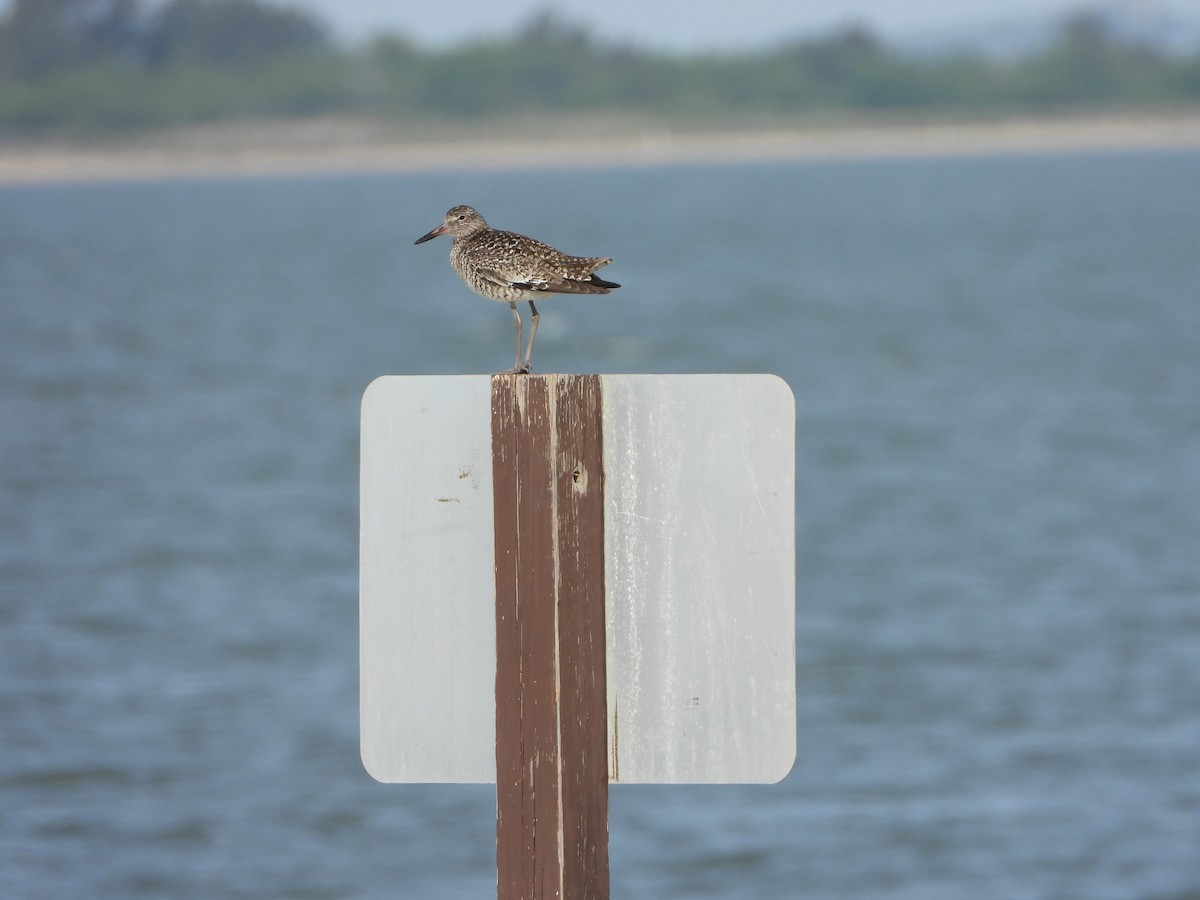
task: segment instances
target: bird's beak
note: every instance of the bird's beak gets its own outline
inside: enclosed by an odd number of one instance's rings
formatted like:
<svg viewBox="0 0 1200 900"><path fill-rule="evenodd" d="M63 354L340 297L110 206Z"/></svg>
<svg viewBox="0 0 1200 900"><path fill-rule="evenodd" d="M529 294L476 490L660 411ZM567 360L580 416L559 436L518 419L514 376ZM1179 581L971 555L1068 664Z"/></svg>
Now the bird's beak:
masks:
<svg viewBox="0 0 1200 900"><path fill-rule="evenodd" d="M416 240L414 243L419 244L428 241L445 233L447 228L448 227L444 224L435 228Z"/></svg>

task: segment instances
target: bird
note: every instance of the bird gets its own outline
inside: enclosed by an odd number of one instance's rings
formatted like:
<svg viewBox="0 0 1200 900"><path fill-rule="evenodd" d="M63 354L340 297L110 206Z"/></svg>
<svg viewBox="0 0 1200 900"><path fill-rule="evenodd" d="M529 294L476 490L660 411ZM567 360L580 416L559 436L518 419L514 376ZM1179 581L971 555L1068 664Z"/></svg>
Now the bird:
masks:
<svg viewBox="0 0 1200 900"><path fill-rule="evenodd" d="M515 324L516 354L514 368L508 373L525 374L531 372L531 355L540 317L533 300L544 294L607 294L621 285L600 278L594 272L612 262L611 258L572 257L538 240L513 232L492 229L478 212L470 206L458 205L446 212L443 223L414 241L418 245L444 234L452 235L450 262L461 279L470 289L488 299L509 304ZM529 303L531 314L529 341L522 360L522 320L516 304L522 301Z"/></svg>

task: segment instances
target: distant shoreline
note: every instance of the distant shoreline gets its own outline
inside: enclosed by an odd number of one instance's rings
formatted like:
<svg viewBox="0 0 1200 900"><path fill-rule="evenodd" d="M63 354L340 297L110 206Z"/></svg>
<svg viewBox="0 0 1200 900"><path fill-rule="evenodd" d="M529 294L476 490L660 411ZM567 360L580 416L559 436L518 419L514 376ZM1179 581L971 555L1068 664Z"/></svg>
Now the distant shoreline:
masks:
<svg viewBox="0 0 1200 900"><path fill-rule="evenodd" d="M886 158L928 158L1169 149L1200 150L1200 110L1174 113L1120 114L952 122L864 123L758 126L742 130L675 130L659 125L627 122L608 131L545 136L459 134L425 137L371 123L341 120L192 126L116 141L75 143L55 141L0 144L0 185L14 185L302 175L527 170L547 168L594 168Z"/></svg>

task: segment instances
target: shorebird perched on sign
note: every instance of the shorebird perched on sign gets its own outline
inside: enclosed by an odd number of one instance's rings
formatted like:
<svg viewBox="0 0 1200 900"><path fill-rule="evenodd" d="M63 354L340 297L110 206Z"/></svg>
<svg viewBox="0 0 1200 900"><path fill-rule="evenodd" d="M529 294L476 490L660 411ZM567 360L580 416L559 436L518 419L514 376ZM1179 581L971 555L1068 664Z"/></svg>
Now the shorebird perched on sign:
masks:
<svg viewBox="0 0 1200 900"><path fill-rule="evenodd" d="M452 235L450 262L462 280L470 289L489 299L508 303L514 319L516 334L516 357L513 373L531 372L531 354L540 318L533 299L549 293L576 294L606 294L621 285L598 278L595 271L612 262L612 258L586 258L569 256L542 242L517 233L492 229L478 212L469 206L457 206L447 211L443 223L415 241L417 245L444 234ZM528 343L522 360L522 320L516 304L520 301L528 302L531 310L531 325Z"/></svg>

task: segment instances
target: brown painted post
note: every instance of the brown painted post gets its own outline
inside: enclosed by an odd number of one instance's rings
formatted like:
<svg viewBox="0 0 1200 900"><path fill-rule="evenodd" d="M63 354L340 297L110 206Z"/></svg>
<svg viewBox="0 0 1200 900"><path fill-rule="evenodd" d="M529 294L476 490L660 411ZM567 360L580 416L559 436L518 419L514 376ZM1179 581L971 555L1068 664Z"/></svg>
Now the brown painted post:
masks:
<svg viewBox="0 0 1200 900"><path fill-rule="evenodd" d="M496 683L498 900L607 900L609 893L608 847L603 512L601 437L601 392L599 375L497 375L492 378L492 426L495 527L497 670Z"/></svg>

